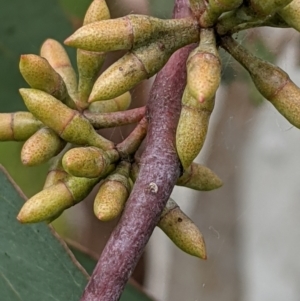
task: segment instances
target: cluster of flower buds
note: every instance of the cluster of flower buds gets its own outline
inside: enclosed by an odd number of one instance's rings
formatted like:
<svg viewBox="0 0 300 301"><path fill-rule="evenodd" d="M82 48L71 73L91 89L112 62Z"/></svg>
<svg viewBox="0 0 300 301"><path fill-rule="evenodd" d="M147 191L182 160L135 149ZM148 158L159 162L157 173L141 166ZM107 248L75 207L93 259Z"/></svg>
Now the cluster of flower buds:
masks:
<svg viewBox="0 0 300 301"><path fill-rule="evenodd" d="M25 141L21 153L22 163L27 166L34 166L47 162L51 163L43 189L24 203L17 217L21 223L51 222L61 215L64 210L82 201L98 183L98 190L94 203L94 213L100 221L108 221L120 217L140 169L135 155L147 133L146 108L142 107L130 110L131 98L130 89L143 80L152 76L162 68L174 51L186 45L199 41L199 24L194 18L163 20L146 16L132 15L112 20L108 9L104 0L94 0L88 9L82 27L66 40L66 45L77 47L77 73L73 68L65 49L57 40L49 39L44 42L38 55L29 54L21 56L19 66L21 74L30 87L20 89L20 93L29 112L4 113L0 114L0 141ZM205 137L209 116L214 104L214 91L219 84L219 69L220 63L212 30L205 30L201 32L202 40L199 46L191 55L188 62L189 76L185 99L180 124L182 130L178 135L184 145L189 137L185 137L186 129L195 122L199 125L195 130L197 143L202 145ZM158 225L180 249L192 255L205 259L206 253L203 237L194 223L183 213L175 202L170 198L162 214ZM182 160L185 171L176 184L205 192L222 186L222 182L210 169L192 162L201 147L196 150L187 149L187 158ZM122 143L116 144L100 135L98 129L124 125L137 122L136 128ZM129 50L122 58L101 73L101 69L107 52L121 50ZM211 82L208 88L202 80L202 89L198 89L198 78L201 72L204 67L208 75L204 78ZM208 79L212 74L216 74L213 82Z"/></svg>
<svg viewBox="0 0 300 301"><path fill-rule="evenodd" d="M140 82L151 77L161 69L176 50L189 44L198 43L186 61L187 81L182 100L182 107L176 133L176 149L183 168L183 173L176 184L197 190L207 191L222 187L222 181L208 168L193 162L204 144L208 129L210 116L214 108L216 95L221 79L221 62L218 46L222 47L247 69L260 93L275 106L280 113L295 126L300 128L300 90L283 70L252 55L232 38L231 34L247 28L262 26L293 27L299 31L300 0L231 1L227 0L190 0L190 6L193 16L180 19L164 20L142 15L130 15L116 19L110 19L110 14L104 0L94 0L88 9L82 27L64 41L66 45L78 48L77 53L78 80L64 47L55 40L49 39L42 44L40 55L21 55L20 70L30 88L19 90L29 112L4 113L0 115L0 140L25 141L21 153L22 164L32 166L53 160L43 190L32 197L25 203L18 216L21 223L50 222L57 218L64 210L83 200L98 183L99 187L94 204L94 213L102 222L117 218L122 213L139 171L139 163L135 155L147 133L147 116L145 107L129 109L131 102L130 90ZM180 249L192 255L206 259L206 252L203 237L193 222L183 213L175 202L170 199L161 215L158 225ZM136 129L118 145L98 134L97 129L119 126L137 122ZM126 49L126 54L101 74L101 68L107 52Z"/></svg>
<svg viewBox="0 0 300 301"><path fill-rule="evenodd" d="M187 61L187 84L182 99L182 108L176 134L176 146L178 154L184 169L189 167L200 151L204 143L208 129L209 119L214 106L215 98L215 94L220 82L221 76L221 64L218 52L216 46L215 37L213 29L201 29L199 46L191 53Z"/></svg>

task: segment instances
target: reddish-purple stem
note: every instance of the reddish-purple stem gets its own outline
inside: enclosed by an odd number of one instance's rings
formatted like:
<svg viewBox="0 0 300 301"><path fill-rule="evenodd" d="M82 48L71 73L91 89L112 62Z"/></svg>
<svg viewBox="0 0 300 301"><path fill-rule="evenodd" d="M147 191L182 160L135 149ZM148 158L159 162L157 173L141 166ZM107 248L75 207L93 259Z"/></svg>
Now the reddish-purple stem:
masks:
<svg viewBox="0 0 300 301"><path fill-rule="evenodd" d="M138 124L132 132L131 132L127 138L117 145L116 144L116 148L122 158L126 158L135 153L139 148L145 137L146 137L148 125L148 121L146 117L144 117Z"/></svg>
<svg viewBox="0 0 300 301"><path fill-rule="evenodd" d="M147 106L147 116L149 124L148 128L146 149L142 155L140 163L141 168L137 179L120 220L109 239L80 301L118 301L125 285L136 265L158 221L164 207L180 174L180 165L175 146L175 134L181 108L181 99L186 81L186 69L185 62L192 47L188 46L177 51L170 59L164 68L157 76L152 88ZM189 16L188 0L176 0L173 15L177 18Z"/></svg>
<svg viewBox="0 0 300 301"><path fill-rule="evenodd" d="M120 126L134 123L138 122L144 117L146 109L145 105L144 107L137 108L129 110L109 113L94 113L90 112L87 110L83 112L83 115L88 119L95 129L107 128L112 127Z"/></svg>

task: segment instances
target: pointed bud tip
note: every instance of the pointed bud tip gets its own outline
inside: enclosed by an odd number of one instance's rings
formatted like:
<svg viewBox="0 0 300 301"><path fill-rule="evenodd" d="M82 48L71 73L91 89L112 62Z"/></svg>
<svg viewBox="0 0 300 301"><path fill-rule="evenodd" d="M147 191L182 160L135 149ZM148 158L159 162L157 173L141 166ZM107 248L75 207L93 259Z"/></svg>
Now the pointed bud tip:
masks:
<svg viewBox="0 0 300 301"><path fill-rule="evenodd" d="M24 61L28 56L27 54L21 54L20 57L20 61Z"/></svg>
<svg viewBox="0 0 300 301"><path fill-rule="evenodd" d="M101 221L106 221L102 219L105 217L100 213L99 213L97 214L96 215L97 219Z"/></svg>
<svg viewBox="0 0 300 301"><path fill-rule="evenodd" d="M207 257L205 243L203 247L204 248L199 248L198 246L198 250L194 253L190 255L193 255L203 260L207 260Z"/></svg>
<svg viewBox="0 0 300 301"><path fill-rule="evenodd" d="M99 214L96 215L97 219L101 221L102 222L107 222L112 220L113 219L108 216L104 214L99 213Z"/></svg>
<svg viewBox="0 0 300 301"><path fill-rule="evenodd" d="M18 221L18 222L22 223L22 219L20 215L20 212L16 218Z"/></svg>
<svg viewBox="0 0 300 301"><path fill-rule="evenodd" d="M20 94L23 95L27 95L29 91L27 91L31 89L29 88L20 88L19 91Z"/></svg>
<svg viewBox="0 0 300 301"><path fill-rule="evenodd" d="M219 177L216 181L216 189L221 187L225 184L223 182Z"/></svg>
<svg viewBox="0 0 300 301"><path fill-rule="evenodd" d="M17 216L16 218L18 221L19 222L22 224L30 223L30 221L27 221L26 218L25 219L22 213L22 208L21 210Z"/></svg>
<svg viewBox="0 0 300 301"><path fill-rule="evenodd" d="M97 99L95 99L94 95L91 93L90 97L88 99L88 103L91 103L97 101Z"/></svg>
<svg viewBox="0 0 300 301"><path fill-rule="evenodd" d="M72 46L72 40L73 42L72 36L71 34L71 36L64 40L64 44L68 46Z"/></svg>

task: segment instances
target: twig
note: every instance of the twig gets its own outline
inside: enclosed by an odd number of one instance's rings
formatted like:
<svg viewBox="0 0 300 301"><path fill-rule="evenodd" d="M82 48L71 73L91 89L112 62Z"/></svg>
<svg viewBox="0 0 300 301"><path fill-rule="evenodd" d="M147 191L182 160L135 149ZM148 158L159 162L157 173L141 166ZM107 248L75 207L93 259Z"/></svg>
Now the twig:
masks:
<svg viewBox="0 0 300 301"><path fill-rule="evenodd" d="M146 108L145 106L138 108L137 108L130 110L116 112L108 113L93 113L86 110L82 114L88 119L95 129L107 128L112 127L120 126L134 123L138 122L143 118L145 114Z"/></svg>
<svg viewBox="0 0 300 301"><path fill-rule="evenodd" d="M110 237L87 286L82 297L81 301L118 301L125 285L134 269L159 219L161 213L167 201L180 174L180 165L175 146L175 135L181 107L181 97L185 86L186 78L185 63L191 48L188 46L176 52L157 76L151 91L147 107L147 115L149 123L147 138L147 147L141 158L141 169L138 177L120 220ZM176 0L174 11L174 18L186 17L189 13L188 0Z"/></svg>
<svg viewBox="0 0 300 301"><path fill-rule="evenodd" d="M146 136L147 132L148 122L146 117L144 117L126 139L117 145L116 148L122 158L126 158L131 155L135 153L138 149Z"/></svg>

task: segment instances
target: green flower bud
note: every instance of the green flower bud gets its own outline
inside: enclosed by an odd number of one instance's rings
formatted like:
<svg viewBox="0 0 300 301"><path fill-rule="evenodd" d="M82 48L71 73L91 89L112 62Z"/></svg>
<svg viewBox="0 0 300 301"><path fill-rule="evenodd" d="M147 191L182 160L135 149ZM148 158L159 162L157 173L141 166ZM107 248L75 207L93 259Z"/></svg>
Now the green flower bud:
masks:
<svg viewBox="0 0 300 301"><path fill-rule="evenodd" d="M68 55L62 45L58 41L51 39L47 39L43 44L40 51L40 55L45 58L46 58L49 63L53 68L62 78L66 85L69 95L74 99L76 99L77 89L77 79L76 74L72 66ZM68 106L75 108L74 104L69 98L68 102Z"/></svg>
<svg viewBox="0 0 300 301"><path fill-rule="evenodd" d="M203 146L206 136L208 128L209 123L209 119L214 106L214 98L205 101L201 103L191 96L186 87L183 95L182 102L182 107L176 133L176 149L182 165L185 170L191 165L193 161L199 153Z"/></svg>
<svg viewBox="0 0 300 301"><path fill-rule="evenodd" d="M64 210L76 204L84 199L90 192L99 180L99 178L94 179L78 178L70 176L63 181L53 185L49 187L35 195L31 198L24 204L17 217L18 220L22 223L35 223L45 221L47 221L61 213Z"/></svg>
<svg viewBox="0 0 300 301"><path fill-rule="evenodd" d="M207 100L214 98L216 92L219 86L221 78L221 64L218 51L216 47L216 43L214 33L212 29L202 29L200 36L200 44L190 55L187 62L187 87L190 94L197 100L201 103Z"/></svg>
<svg viewBox="0 0 300 301"><path fill-rule="evenodd" d="M181 186L187 187L193 189L201 191L208 191L216 189L222 186L224 184L223 183L219 177L212 171L208 168L202 165L196 163L192 163L190 166L177 181L176 185Z"/></svg>
<svg viewBox="0 0 300 301"><path fill-rule="evenodd" d="M51 165L48 171L44 185L43 189L45 189L67 178L68 174L64 169L62 165L62 159L64 155L72 146L71 144L67 144L65 148L52 160Z"/></svg>
<svg viewBox="0 0 300 301"><path fill-rule="evenodd" d="M173 243L183 251L191 255L198 257L202 259L207 259L206 250L204 239L201 233L197 227L180 209L174 200L169 199L164 209L159 222L158 226L173 242Z"/></svg>
<svg viewBox="0 0 300 301"><path fill-rule="evenodd" d="M255 14L258 16L265 17L263 16L268 16L274 13L288 5L288 4L292 2L292 0L263 0L265 1L257 0L250 0L250 6Z"/></svg>
<svg viewBox="0 0 300 301"><path fill-rule="evenodd" d="M271 27L288 28L290 27L279 14L275 14L271 16L271 17L260 20L245 23L238 25L231 30L231 33L233 33L237 32L251 28L267 26Z"/></svg>
<svg viewBox="0 0 300 301"><path fill-rule="evenodd" d="M249 73L256 87L261 94L274 105L274 106L290 123L300 129L300 89L292 82L287 73L278 67L258 58L251 54L245 49L231 38L227 37L222 39L222 47L226 49L230 54L244 66Z"/></svg>
<svg viewBox="0 0 300 301"><path fill-rule="evenodd" d="M59 168L55 169L50 169L48 172L44 185L43 189L45 189L51 186L56 184L65 179L68 175L68 173L62 168Z"/></svg>
<svg viewBox="0 0 300 301"><path fill-rule="evenodd" d="M142 15L133 15L133 14L121 18L101 21L92 23L79 28L75 33L65 40L66 45L90 51L105 52L119 50L126 50L135 49L153 42L164 35L173 36L174 41L177 41L173 35L177 33L176 32L188 27L195 26L195 22L191 19L179 19L163 20L148 16Z"/></svg>
<svg viewBox="0 0 300 301"><path fill-rule="evenodd" d="M125 203L129 196L131 189L131 185L129 181L129 175L130 163L122 161L117 167L114 173L107 177L107 178L101 185L94 202L94 212L98 219L102 221L109 221L114 219L121 214L124 207Z"/></svg>
<svg viewBox="0 0 300 301"><path fill-rule="evenodd" d="M33 166L41 164L47 162L51 158L55 156L62 150L66 143L51 129L46 127L39 130L25 142L22 148L21 153L21 160L24 165L29 166Z"/></svg>
<svg viewBox="0 0 300 301"><path fill-rule="evenodd" d="M48 172L44 185L43 190L53 185L55 185L59 183L64 181L68 177L68 173L63 169L61 160L63 158L61 157L65 150L64 150L54 159L54 162L51 166ZM61 211L45 221L48 224L52 223L55 220L62 214L64 210L61 210ZM67 147L65 149L69 147L67 145Z"/></svg>
<svg viewBox="0 0 300 301"><path fill-rule="evenodd" d="M173 52L187 44L189 44L198 40L198 29L196 32L194 25L194 21L182 19L185 21L185 26L172 35L167 35L160 39L148 45L133 50L125 55L111 66L104 72L100 76L95 83L93 89L89 98L89 102L93 102L99 100L104 100L111 99L120 95L133 88L140 82L151 77L161 69L169 59ZM189 28L185 27L189 23Z"/></svg>
<svg viewBox="0 0 300 301"><path fill-rule="evenodd" d="M283 8L278 11L278 14L284 19L287 24L294 28L298 31L300 31L300 0L293 0L290 4Z"/></svg>
<svg viewBox="0 0 300 301"><path fill-rule="evenodd" d="M111 164L118 160L118 154L116 150L112 150L107 152L95 147L83 147L79 148L74 148L70 150L64 155L62 160L62 164L65 170L70 174L77 177L81 177L92 178L99 177L104 175Z"/></svg>
<svg viewBox="0 0 300 301"><path fill-rule="evenodd" d="M208 191L216 189L222 186L223 184L222 180L212 171L208 168L202 165L196 163L192 163L189 167L177 181L176 184L178 186L183 186L192 189L200 191ZM136 162L134 162L131 167L130 174L130 178L134 181L136 181L139 171L139 164Z"/></svg>
<svg viewBox="0 0 300 301"><path fill-rule="evenodd" d="M267 0L263 1L257 0L250 0L247 4L245 3L237 9L230 12L220 17L217 26L217 31L219 35L224 35L230 32L232 33L237 31L235 28L244 23L249 23L262 20L270 17L290 3L293 0Z"/></svg>
<svg viewBox="0 0 300 301"><path fill-rule="evenodd" d="M80 145L90 145L105 149L110 149L114 147L114 144L110 141L97 134L97 133L87 119L78 112L69 108L52 96L42 91L33 89L20 89L20 93L29 111L46 125L54 130L60 137L69 142Z"/></svg>
<svg viewBox="0 0 300 301"><path fill-rule="evenodd" d="M105 71L104 71L96 81L94 85L88 101L91 102L102 100L108 100L116 97L128 91L132 88L138 83L145 79L149 78L148 74L139 58L135 53L129 52L122 57Z"/></svg>
<svg viewBox="0 0 300 301"><path fill-rule="evenodd" d="M67 178L68 174L62 167L62 166L55 168L51 168L48 172L44 185L43 189L45 189L62 181Z"/></svg>
<svg viewBox="0 0 300 301"><path fill-rule="evenodd" d="M210 27L214 25L217 21L219 17L222 13L230 11L235 9L239 7L243 2L243 0L209 0L206 8L200 19L200 24L204 25L205 23L205 27Z"/></svg>
<svg viewBox="0 0 300 301"><path fill-rule="evenodd" d="M77 52L77 62L79 77L78 90L79 106L84 110L88 105L87 101L90 94L92 90L94 84L98 76L98 74L104 62L105 58L105 53L100 53L87 51L79 49Z"/></svg>
<svg viewBox="0 0 300 301"><path fill-rule="evenodd" d="M44 125L29 112L16 112L14 113L0 113L0 141L22 141L26 140L30 137Z"/></svg>
<svg viewBox="0 0 300 301"><path fill-rule="evenodd" d="M145 44L153 35L155 31L162 27L163 21L158 19L147 16L135 15L130 15L121 18L101 21L92 23L79 28L75 33L65 40L66 45L86 50L100 52L104 51L105 52L126 49L128 50Z"/></svg>
<svg viewBox="0 0 300 301"><path fill-rule="evenodd" d="M131 96L130 92L125 92L125 93L115 98L108 100L95 101L89 105L88 110L93 113L107 113L127 110L130 107L131 103Z"/></svg>
<svg viewBox="0 0 300 301"><path fill-rule="evenodd" d="M67 89L64 82L60 75L53 69L46 59L36 55L30 54L28 55L21 55L19 66L21 74L29 85L33 88L41 90L50 94L58 99L62 100L66 98Z"/></svg>
<svg viewBox="0 0 300 301"><path fill-rule="evenodd" d="M83 25L85 25L98 21L103 20L110 19L110 13L105 0L95 0L93 1L92 1L86 13L84 18Z"/></svg>
<svg viewBox="0 0 300 301"><path fill-rule="evenodd" d="M87 103L88 98L99 72L104 62L105 58L105 53L93 52L77 49L77 63L79 76L78 89L79 106L84 109L88 106ZM98 21L108 19L110 18L110 14L107 6L105 0L94 0L90 5L86 13L83 24L86 25Z"/></svg>

